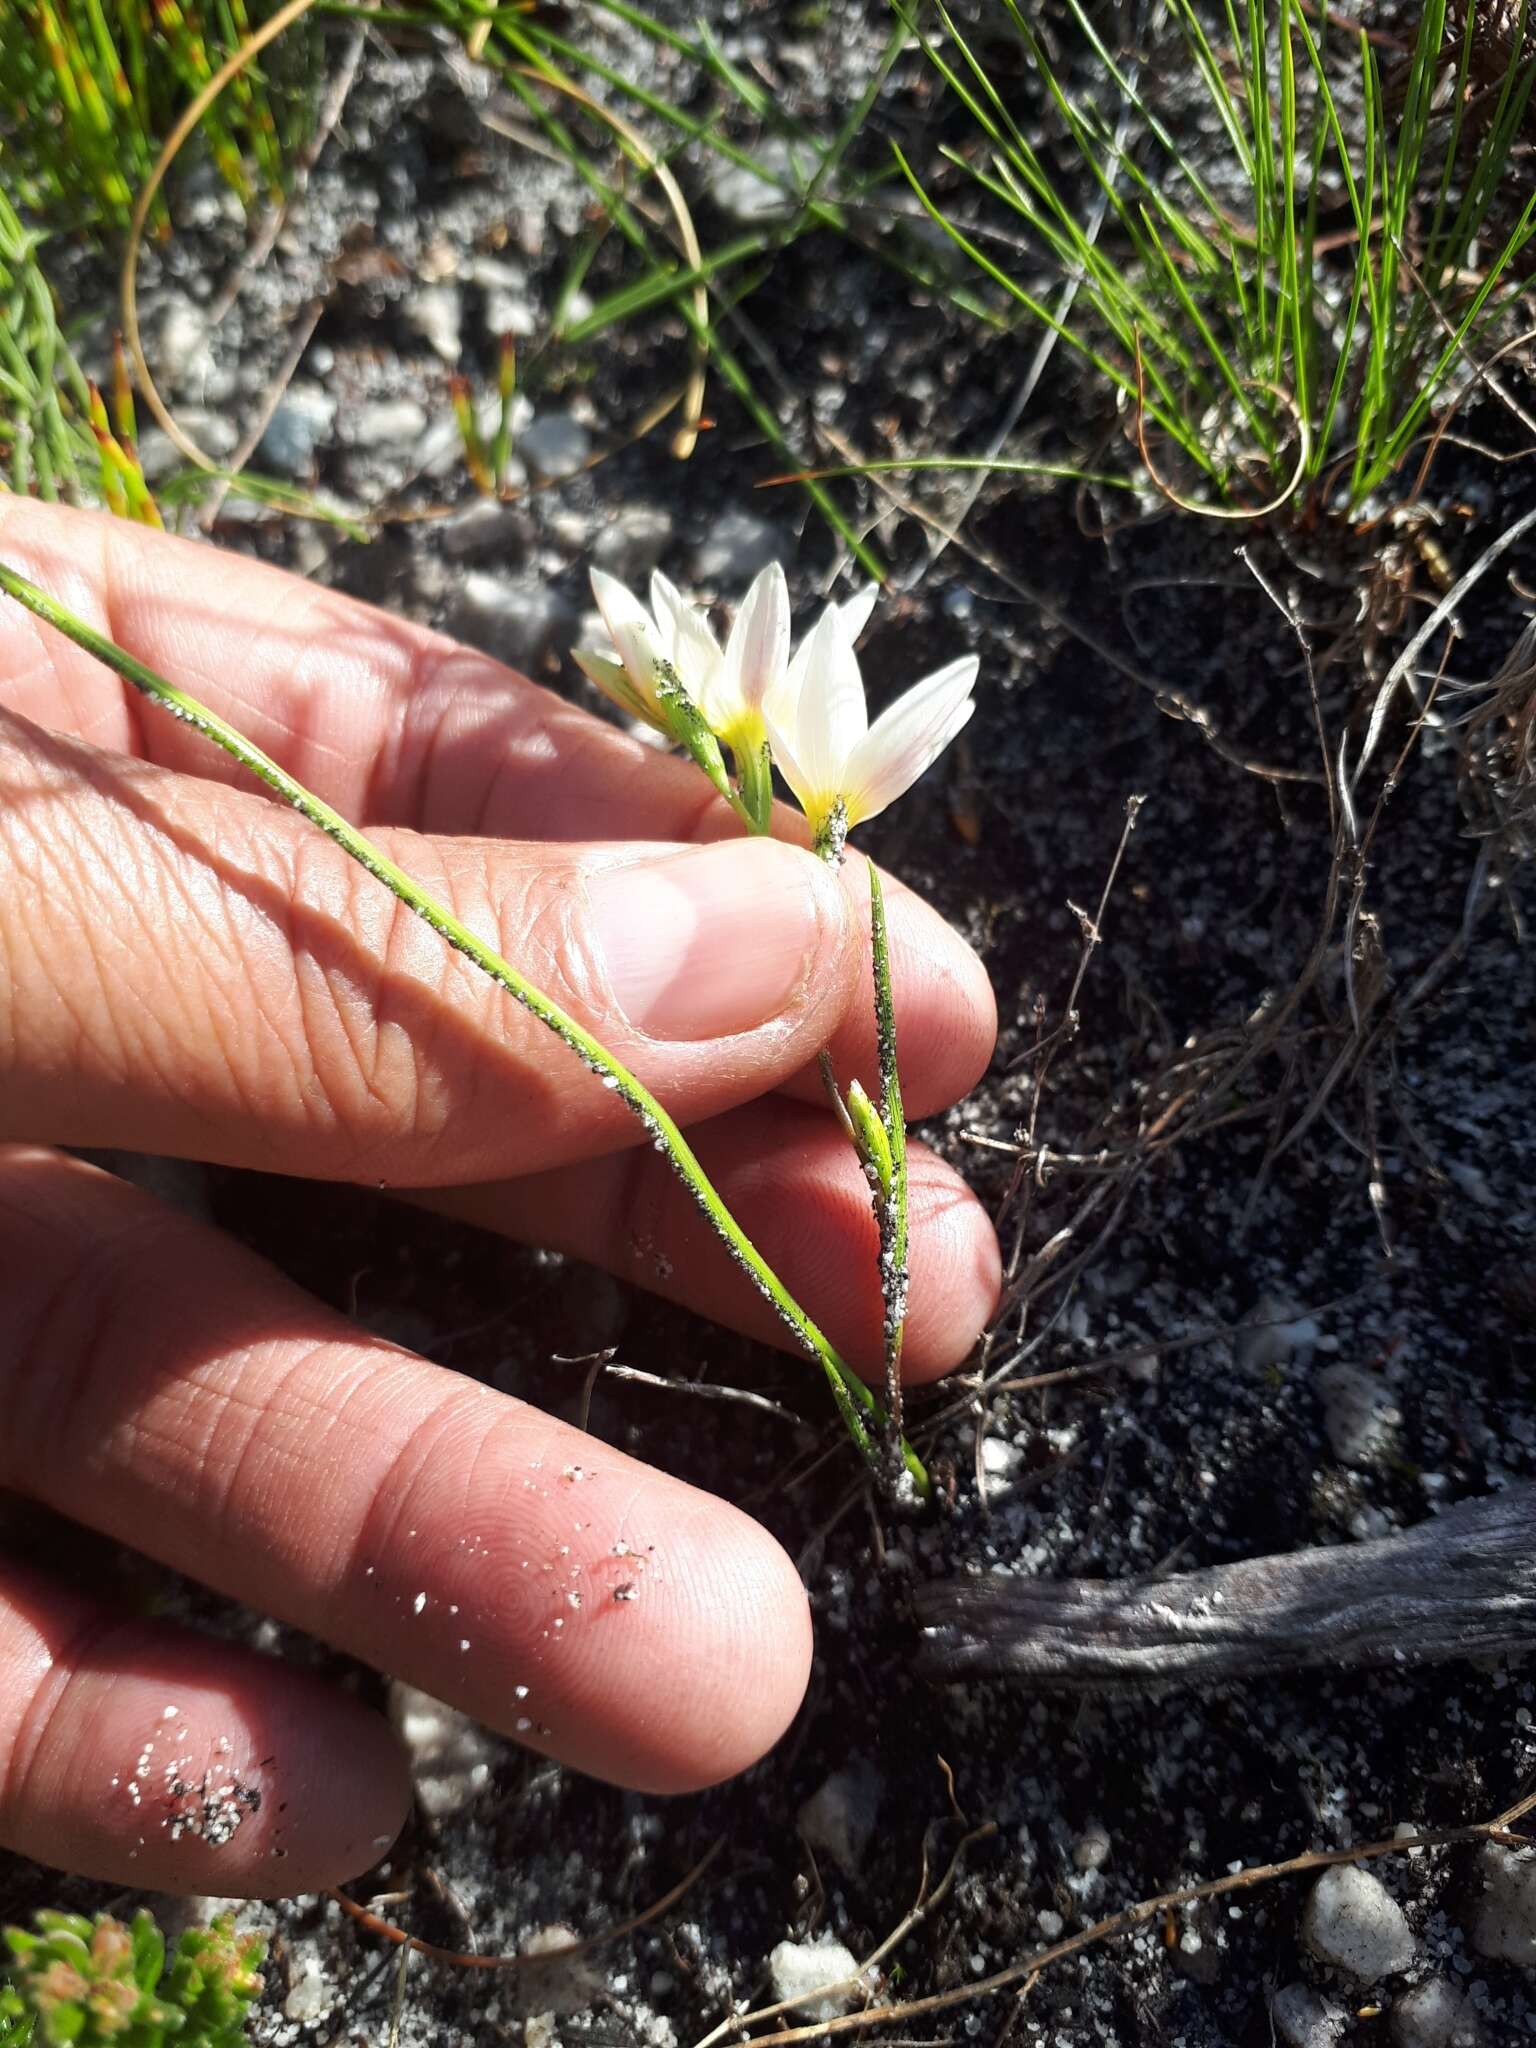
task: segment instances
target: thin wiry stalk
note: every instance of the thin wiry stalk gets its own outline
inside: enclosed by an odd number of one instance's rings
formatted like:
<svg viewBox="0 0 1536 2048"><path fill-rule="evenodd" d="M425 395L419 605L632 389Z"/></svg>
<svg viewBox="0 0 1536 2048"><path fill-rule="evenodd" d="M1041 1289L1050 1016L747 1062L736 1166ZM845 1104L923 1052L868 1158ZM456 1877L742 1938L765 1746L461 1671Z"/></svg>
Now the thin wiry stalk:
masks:
<svg viewBox="0 0 1536 2048"><path fill-rule="evenodd" d="M510 66L497 65L501 75L602 204L625 239L657 269L659 265L644 226L565 125L541 103L534 88ZM795 454L774 411L758 394L744 365L724 341L714 321L701 315L686 297L678 299L677 308L697 344L704 349L754 421L786 458L793 462ZM860 563L875 579L884 581L884 566L826 491L818 483L805 486L822 515ZM566 78L515 24L503 24L498 31L505 41L562 87Z"/></svg>
<svg viewBox="0 0 1536 2048"><path fill-rule="evenodd" d="M901 1358L909 1288L908 1170L905 1116L899 1077L888 929L882 888L876 867L870 862L872 957L880 1083L879 1113L891 1158L889 1184L878 1207L887 1414L893 1466L900 1461L902 1399Z"/></svg>
<svg viewBox="0 0 1536 2048"><path fill-rule="evenodd" d="M217 745L337 845L443 939L546 1026L631 1112L679 1177L732 1258L822 1368L849 1434L872 1464L878 1455L871 1428L884 1422L879 1404L768 1265L719 1196L676 1123L646 1087L583 1027L480 939L360 832L224 720L91 627L24 577L0 562L0 589L101 661L152 702ZM913 1450L902 1445L903 1465L923 1498L930 1492L927 1473Z"/></svg>

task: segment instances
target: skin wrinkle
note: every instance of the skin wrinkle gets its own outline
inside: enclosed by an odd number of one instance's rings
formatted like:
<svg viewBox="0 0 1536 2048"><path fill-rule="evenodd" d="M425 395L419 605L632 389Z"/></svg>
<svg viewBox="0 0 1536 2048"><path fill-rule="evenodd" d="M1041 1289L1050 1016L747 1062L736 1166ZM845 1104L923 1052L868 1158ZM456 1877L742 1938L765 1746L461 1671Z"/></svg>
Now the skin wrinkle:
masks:
<svg viewBox="0 0 1536 2048"><path fill-rule="evenodd" d="M412 747L419 707L439 671L446 665L448 643L434 641L421 650L412 664L412 688L388 693L390 712L384 734L377 743L361 797L361 821L365 830L376 822L388 822L397 807L403 820L425 818L429 813L428 793L436 765L436 744L442 721L436 719L425 741ZM404 793L404 803L389 804L383 793L386 789ZM408 781L403 764L413 763Z"/></svg>
<svg viewBox="0 0 1536 2048"><path fill-rule="evenodd" d="M74 786L51 781L46 796L53 814L32 840L48 864L30 894L51 906L76 899L81 942L66 954L36 953L38 980L76 1025L71 1064L88 1047L108 1084L122 1086L129 1075L148 1067L173 1101L185 1092L186 1046L201 1043L215 1025L208 1005L245 980L245 948L225 943L222 964L212 959L228 920L208 914L198 872L175 845L163 817L139 815L124 829L120 796L96 786L111 764L86 760L87 780L94 787L89 804L65 800ZM158 1002L123 1001L123 993L138 985L140 961L155 963L164 954L166 934L191 927L200 957L196 974L158 976ZM74 752L78 744L49 736L50 749ZM79 986L88 969L92 986Z"/></svg>
<svg viewBox="0 0 1536 2048"><path fill-rule="evenodd" d="M307 869L320 863L322 842L316 841L313 855L303 844L298 850L293 888L295 901L323 900L340 884L341 900L332 913L349 932L365 932L382 915L382 931L370 935L368 973L377 972L377 993L371 1001L343 962L326 964L294 938L291 950L303 1034L311 1070L334 1127L346 1133L357 1174L365 1174L381 1126L418 1131L420 1054L412 1046L401 1064L407 1084L396 1096L380 1078L388 1063L391 987L408 976L414 915L353 864L340 874L321 873L317 890L307 882ZM342 1051L345 1064L338 1070L329 1047Z"/></svg>
<svg viewBox="0 0 1536 2048"><path fill-rule="evenodd" d="M453 1002L444 987L457 956L438 945L435 984L420 973L423 928L413 914L317 835L294 844L292 878L285 884L300 920L310 905L354 942L339 959L328 960L295 929L289 947L293 989L313 1087L305 1093L314 1126L344 1137L346 1149L332 1170L343 1177L376 1178L378 1149L408 1132L413 1144L420 1135L422 1040ZM390 1067L399 1073L395 1088L379 1078ZM392 1060L389 1041L401 1036L404 1050ZM409 1026L396 1022L409 1011Z"/></svg>
<svg viewBox="0 0 1536 2048"><path fill-rule="evenodd" d="M520 814L524 808L520 803L514 815L512 806L500 801L503 789L510 785L513 789L527 777L532 749L538 746L546 766L552 766L555 748L547 732L541 732L536 722L528 718L526 705L517 705L518 730L490 756L486 778L478 800L473 807L475 815L474 831L480 836L493 837L495 819L513 814L520 834L526 832L526 819Z"/></svg>
<svg viewBox="0 0 1536 2048"><path fill-rule="evenodd" d="M459 791L455 805L438 805L433 797L438 778L450 785L463 773L457 760L463 751L462 735L451 735L451 716L456 697L448 691L438 703L438 685L457 661L463 667L463 651L448 641L431 650L435 656L419 694L414 695L408 730L421 755L410 784L410 803L389 805L384 813L432 820L446 834L485 834L485 838L495 838L484 829L488 806L502 768L514 754L520 738L518 731L498 734L498 746L476 757L486 775L478 798L470 800L468 791ZM429 664L418 662L411 667L418 672ZM456 758L448 758L451 740ZM462 812L473 811L473 824Z"/></svg>
<svg viewBox="0 0 1536 2048"><path fill-rule="evenodd" d="M101 1481L128 1472L139 1486L153 1487L157 1499L187 1512L201 1512L212 1463L212 1446L229 1411L240 1403L236 1392L187 1376L160 1388L152 1387L93 1442L80 1467ZM56 1506L67 1508L67 1500L53 1499Z"/></svg>
<svg viewBox="0 0 1536 2048"><path fill-rule="evenodd" d="M116 1640L130 1642L142 1633L140 1625L99 1613L88 1615L56 1648L49 1645L47 1670L26 1700L10 1740L0 1752L0 1819L5 1819L7 1834L13 1826L7 1814L25 1813L34 1802L29 1798L31 1783L56 1718L68 1704L82 1672L94 1666L109 1668L108 1647ZM4 1613L3 1585L0 1585L0 1616Z"/></svg>
<svg viewBox="0 0 1536 2048"><path fill-rule="evenodd" d="M555 841L597 836L602 824L581 806L576 817L560 790L583 780L584 758L605 728L588 729L562 700L456 643L442 642L431 650L432 661L412 664L418 674L425 666L428 682L414 686L410 732L416 735L425 760L408 790L414 802L401 803L399 792L381 808L384 816L447 835L547 837ZM497 795L508 784L520 794L518 804L497 811ZM473 721L462 719L466 700L482 714ZM546 793L553 776L555 801Z"/></svg>
<svg viewBox="0 0 1536 2048"><path fill-rule="evenodd" d="M147 1066L170 1101L184 1100L187 1084L186 1048L201 1043L210 1025L209 1000L222 983L244 978L243 965L226 946L222 975L208 958L219 938L220 922L209 916L197 874L151 825L147 840L131 832L116 834L110 850L103 848L102 877L118 874L124 840L138 862L140 886L128 893L113 887L98 919L87 914L88 929L117 937L116 916L124 917L126 968L113 975L102 970L103 1010L109 1016L128 1055L113 1078L120 1087ZM146 1004L133 997L141 961L150 977L165 954L167 934L186 935L200 957L195 972L161 976L162 1003Z"/></svg>
<svg viewBox="0 0 1536 2048"><path fill-rule="evenodd" d="M369 1502L356 1522L354 1539L347 1547L345 1569L330 1583L338 1594L348 1585L363 1582L368 1565L387 1560L386 1571L396 1571L402 1553L396 1534L406 1526L410 1513L419 1518L409 1526L420 1526L420 1511L412 1507L411 1495L425 1469L435 1461L437 1439L448 1436L472 1403L472 1391L466 1384L441 1387L430 1415L419 1416L409 1436L401 1443L371 1489ZM485 1441L483 1436L476 1454L484 1453Z"/></svg>
<svg viewBox="0 0 1536 2048"><path fill-rule="evenodd" d="M102 622L100 629L118 645L126 646L121 587L124 580L131 580L131 570L125 567L119 548L118 537L110 526L97 529L100 571L94 587L100 592L99 618ZM128 727L130 743L126 750L132 755L150 758L149 709L130 686L119 682L118 692ZM88 606L92 579L82 578L86 586L87 607L80 614L91 619L95 607Z"/></svg>
<svg viewBox="0 0 1536 2048"><path fill-rule="evenodd" d="M145 860L144 886L128 901L117 894L101 915L101 929L112 934L114 914L127 917L139 942L123 971L106 979L104 1006L115 1018L124 1045L138 1049L114 1078L120 1087L147 1067L168 1102L188 1101L188 1049L204 1044L213 1032L214 1007L249 980L243 951L230 928L219 892L208 887L208 879L176 848ZM159 974L159 1000L153 1004L121 999L142 982L136 966L145 962L145 979L155 976L157 963L165 958L168 933L182 938L198 956L192 972ZM221 1079L227 1085L233 1076L227 1061Z"/></svg>
<svg viewBox="0 0 1536 2048"><path fill-rule="evenodd" d="M218 1354L218 1381L183 1379L174 1390L186 1397L167 1412L164 1399L152 1397L105 1446L111 1470L137 1491L152 1483L158 1497L216 1530L225 1554L248 1554L252 1544L263 1557L268 1579L288 1572L311 1581L317 1544L329 1528L329 1517L279 1511L293 1488L282 1484L273 1492L266 1474L292 1456L291 1443L303 1446L296 1473L318 1463L325 1440L347 1429L347 1407L368 1390L368 1379L381 1361L351 1355L344 1342L330 1337L305 1340L286 1338ZM198 1575L237 1597L250 1594L250 1575L202 1560ZM321 1366L328 1381L337 1379L338 1352L346 1359L335 1398L304 1399L303 1379ZM280 1366L275 1386L264 1382L263 1352L282 1359L291 1346L298 1355ZM220 1474L220 1432L235 1438L230 1472ZM161 1445L167 1453L150 1472L149 1459Z"/></svg>
<svg viewBox="0 0 1536 2048"><path fill-rule="evenodd" d="M265 1058L260 1048L248 1062L252 1078L247 1085L231 1060L225 1063L239 1099L247 1105L257 1130L278 1104L297 1105L306 1129L312 1135L329 1134L336 1125L330 1091L324 1083L314 1035L306 1022L305 967L308 956L299 930L306 913L304 862L308 849L300 845L290 866L288 847L278 839L260 832L245 839L244 874L269 884L265 905L238 894L225 897L234 953L231 1001L247 999L264 1028ZM248 913L265 939L259 971L252 971L256 949L247 933L236 931L237 923ZM280 1139L271 1146L279 1160L286 1155Z"/></svg>
<svg viewBox="0 0 1536 2048"><path fill-rule="evenodd" d="M99 1411L105 1427L83 1430L63 1460L74 1482L22 1487L67 1513L86 1473L98 1480L128 1474L138 1488L148 1486L153 1473L160 1497L190 1511L202 1511L218 1432L230 1416L245 1412L252 1430L262 1423L262 1404L247 1398L241 1388L258 1370L263 1344L219 1350L219 1380L200 1375L195 1367L176 1377L147 1360L137 1362L139 1375L146 1383L126 1408L119 1403L122 1373L94 1372L93 1400L79 1418L84 1425ZM214 1490L212 1510L216 1517L224 1512L223 1483ZM227 1361L233 1364L236 1376L228 1385L222 1377ZM132 1534L107 1515L120 1535Z"/></svg>
<svg viewBox="0 0 1536 2048"><path fill-rule="evenodd" d="M394 977L407 973L411 946L416 937L414 914L393 898L391 911L380 955L383 972L378 1002L361 1010L352 1044L360 1075L375 1104L386 1119L392 1115L420 1137L442 1127L447 1104L429 1124L425 1106L433 1094L426 1078L436 1067L447 1068L452 1056L442 1056L441 1008L433 1011L412 1030L392 1017L388 990ZM384 1076L393 1063L405 1077L404 1086L391 1091ZM453 999L446 985L441 992L444 1007ZM451 971L449 960L444 958L444 982Z"/></svg>
<svg viewBox="0 0 1536 2048"><path fill-rule="evenodd" d="M50 1469L57 1475L52 1491L67 1501L71 1490L65 1473L72 1463L70 1429L78 1419L94 1412L93 1389L108 1373L99 1362L119 1339L114 1300L121 1268L140 1260L151 1261L157 1239L174 1236L170 1218L145 1212L119 1220L92 1242L67 1232L63 1272L18 1342L12 1341L0 1355L0 1387L5 1388L4 1410L21 1425L7 1432L13 1447L26 1449L23 1461L6 1478L12 1490L41 1496L38 1481L47 1489ZM51 1237L40 1254L45 1264L56 1254ZM38 1229L29 1212L21 1212L30 1236Z"/></svg>
<svg viewBox="0 0 1536 2048"><path fill-rule="evenodd" d="M270 697L260 704L196 659L200 637L165 600L148 557L117 547L118 535L108 539L107 613L112 622L108 634L120 645L132 644L123 635L122 622L130 612L141 618L161 619L167 641L177 656L173 665L190 684L190 695L204 699L222 696L228 705L231 722L240 728L258 712L273 729L268 749L281 756L289 746L303 746L305 737L288 716L282 697ZM134 719L139 752L159 765L180 769L179 729L164 712L145 703L129 684L117 683ZM240 773L234 764L210 755L209 769L221 764L221 780L233 784Z"/></svg>
<svg viewBox="0 0 1536 2048"><path fill-rule="evenodd" d="M335 1340L319 1339L295 1347L292 1340L274 1340L255 1349L236 1369L234 1384L223 1389L224 1401L208 1437L208 1451L199 1480L214 1474L210 1519L230 1537L242 1526L259 1528L266 1519L259 1506L273 1490L269 1477L257 1467L288 1464L294 1477L302 1478L306 1462L320 1469L328 1441L342 1424L342 1412L328 1402L294 1399L305 1377L326 1364ZM221 1439L230 1433L237 1416L247 1418L232 1455ZM261 1386L261 1400L252 1402L241 1390L248 1383ZM295 1411L303 1405L302 1453L293 1445L301 1427ZM263 1365L261 1351L267 1352L269 1362ZM278 1442L279 1428L287 1443Z"/></svg>
<svg viewBox="0 0 1536 2048"><path fill-rule="evenodd" d="M126 1069L126 1053L107 998L106 966L99 950L100 935L86 916L87 942L72 956L77 963L83 961L94 978L94 990L77 994L59 970L64 963L46 944L49 920L33 926L23 917L20 928L34 940L30 948L36 982L72 1024L75 1036L58 1065L68 1071L86 1048L120 1079ZM37 854L38 868L29 879L19 851L11 856L32 889L11 891L13 903L25 900L57 906L77 893L83 876L98 870L108 860L106 849L92 829L98 806L59 804L52 788L35 793L49 809L38 831L22 836ZM91 1025L96 1021L107 1027L111 1038L99 1037Z"/></svg>

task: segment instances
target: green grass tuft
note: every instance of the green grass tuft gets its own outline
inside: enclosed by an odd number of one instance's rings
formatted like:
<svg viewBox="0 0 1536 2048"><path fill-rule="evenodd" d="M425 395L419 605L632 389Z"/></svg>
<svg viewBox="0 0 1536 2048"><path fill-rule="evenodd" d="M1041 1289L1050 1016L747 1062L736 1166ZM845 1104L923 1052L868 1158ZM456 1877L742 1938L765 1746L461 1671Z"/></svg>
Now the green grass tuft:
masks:
<svg viewBox="0 0 1536 2048"><path fill-rule="evenodd" d="M1001 0L1000 14L1021 62L1008 85L967 39L944 0L904 18L974 130L974 143L942 152L971 192L963 221L954 197L940 204L934 174L900 164L928 213L1025 324L1051 328L1121 400L1146 468L1170 495L1231 512L1288 500L1355 510L1398 471L1473 351L1525 291L1521 259L1536 232L1536 192L1510 167L1526 155L1536 52L1523 1L1495 78L1472 77L1474 43L1442 0L1428 0L1398 62L1385 70L1375 41L1291 0L1224 0L1214 34L1193 0L1170 0L1160 59L1192 82L1220 142L1197 161L1134 68L1105 44L1083 0L1064 0L1096 91L1075 90L1076 68L1052 54L1018 0ZM1081 283L1064 320L988 246L1017 246L1021 226L1028 244ZM1095 239L1085 229L1084 181L1107 203L1109 230ZM1052 135L1041 142L1024 106L1045 108ZM1128 111L1134 131L1127 144L1114 125Z"/></svg>
<svg viewBox="0 0 1536 2048"><path fill-rule="evenodd" d="M267 0L155 0L8 0L0 19L0 146L11 196L21 209L58 226L100 234L126 228L137 194L178 114L275 6ZM286 164L308 126L301 27L271 68L249 67L233 79L200 123L201 140L220 176L243 203L282 197ZM163 206L151 224L165 227Z"/></svg>

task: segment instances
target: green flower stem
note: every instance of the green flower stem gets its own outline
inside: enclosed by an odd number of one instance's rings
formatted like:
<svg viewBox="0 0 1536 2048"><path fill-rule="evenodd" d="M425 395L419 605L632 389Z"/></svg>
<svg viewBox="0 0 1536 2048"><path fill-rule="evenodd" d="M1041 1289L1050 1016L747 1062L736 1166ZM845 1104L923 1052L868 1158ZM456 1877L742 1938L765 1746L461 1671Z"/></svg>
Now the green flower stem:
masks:
<svg viewBox="0 0 1536 2048"><path fill-rule="evenodd" d="M218 716L100 634L19 574L0 562L0 589L101 661L149 699L214 742L345 851L453 947L545 1024L635 1114L657 1149L664 1154L735 1261L823 1369L844 1423L866 1457L873 1462L877 1452L868 1424L885 1420L878 1403L784 1286L727 1209L677 1125L645 1087L588 1032L479 939L347 821ZM930 1491L926 1470L910 1446L902 1444L902 1461L922 1497Z"/></svg>
<svg viewBox="0 0 1536 2048"><path fill-rule="evenodd" d="M728 737L740 793L740 808L749 831L755 835L771 832L773 800L771 755L766 739L747 734L739 745Z"/></svg>
<svg viewBox="0 0 1536 2048"><path fill-rule="evenodd" d="M872 955L881 1093L879 1111L890 1153L889 1189L879 1217L881 1229L880 1273L884 1305L885 1377L889 1428L893 1452L901 1442L901 1356L909 1283L908 1232L908 1171L905 1117L898 1072L888 930L883 893L876 867L870 862Z"/></svg>

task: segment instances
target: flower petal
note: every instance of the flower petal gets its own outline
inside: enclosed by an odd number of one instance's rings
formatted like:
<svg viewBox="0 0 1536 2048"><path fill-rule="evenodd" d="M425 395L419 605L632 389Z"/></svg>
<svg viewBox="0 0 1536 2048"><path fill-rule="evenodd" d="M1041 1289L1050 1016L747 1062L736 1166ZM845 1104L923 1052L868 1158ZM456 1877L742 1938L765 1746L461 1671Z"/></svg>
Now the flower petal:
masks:
<svg viewBox="0 0 1536 2048"><path fill-rule="evenodd" d="M661 644L687 694L703 709L713 685L721 662L721 649L700 607L691 604L659 570L651 578L652 607Z"/></svg>
<svg viewBox="0 0 1536 2048"><path fill-rule="evenodd" d="M657 726L658 721L650 707L637 693L622 665L592 651L572 649L572 658L595 685L629 717L637 717Z"/></svg>
<svg viewBox="0 0 1536 2048"><path fill-rule="evenodd" d="M835 615L842 620L845 632L851 645L855 643L867 623L878 593L878 586L872 583L849 600L827 605L821 616ZM814 628L803 637L793 653L782 686L785 698L791 702L796 701L802 689L815 630Z"/></svg>
<svg viewBox="0 0 1536 2048"><path fill-rule="evenodd" d="M775 723L772 707L765 707L764 716L772 759L802 810L809 816L827 794L815 788L801 765L788 732Z"/></svg>
<svg viewBox="0 0 1536 2048"><path fill-rule="evenodd" d="M865 629L879 595L879 585L872 581L851 598L843 601L837 607L850 643L855 645Z"/></svg>
<svg viewBox="0 0 1536 2048"><path fill-rule="evenodd" d="M847 761L866 734L867 714L859 665L837 607L826 607L808 642L801 686L790 716L780 709L777 716L807 777L819 793L832 796L844 793Z"/></svg>
<svg viewBox="0 0 1536 2048"><path fill-rule="evenodd" d="M869 818L888 806L917 780L962 728L974 709L972 695L978 671L977 657L968 656L949 664L923 679L886 710L854 749L847 762L843 790L848 802L850 825Z"/></svg>
<svg viewBox="0 0 1536 2048"><path fill-rule="evenodd" d="M789 636L789 599L782 567L775 561L761 571L750 586L738 610L727 641L718 686L721 697L740 709L760 709L770 693L780 689L787 665Z"/></svg>
<svg viewBox="0 0 1536 2048"><path fill-rule="evenodd" d="M637 693L647 706L654 706L657 660L671 657L658 636L656 624L636 598L617 579L595 568L590 579L594 597L615 649Z"/></svg>

